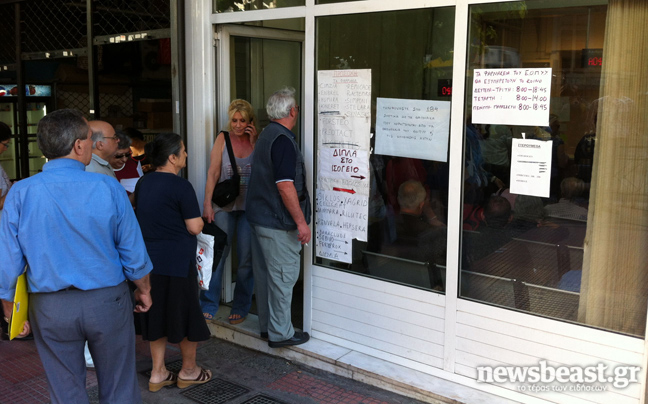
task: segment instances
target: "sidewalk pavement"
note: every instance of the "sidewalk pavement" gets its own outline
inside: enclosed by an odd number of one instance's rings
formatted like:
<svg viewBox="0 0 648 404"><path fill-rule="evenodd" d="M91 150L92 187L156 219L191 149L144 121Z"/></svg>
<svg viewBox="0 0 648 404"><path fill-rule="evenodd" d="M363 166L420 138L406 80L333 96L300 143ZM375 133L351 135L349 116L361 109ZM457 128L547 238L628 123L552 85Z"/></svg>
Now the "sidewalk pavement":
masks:
<svg viewBox="0 0 648 404"><path fill-rule="evenodd" d="M197 355L198 364L213 371L213 379L208 383L183 389L171 386L154 393L148 391L148 372L151 368L150 352L147 342L137 338L137 361L138 379L144 403L152 403L267 404L333 404L337 403L354 404L416 404L422 402L349 379L255 351L215 338L199 344ZM0 341L0 404L37 404L49 402L46 378L33 340L27 341ZM166 366L171 370L179 370L181 363L180 346L169 344L167 348ZM86 384L91 403L98 403L98 388L94 371L88 371Z"/></svg>

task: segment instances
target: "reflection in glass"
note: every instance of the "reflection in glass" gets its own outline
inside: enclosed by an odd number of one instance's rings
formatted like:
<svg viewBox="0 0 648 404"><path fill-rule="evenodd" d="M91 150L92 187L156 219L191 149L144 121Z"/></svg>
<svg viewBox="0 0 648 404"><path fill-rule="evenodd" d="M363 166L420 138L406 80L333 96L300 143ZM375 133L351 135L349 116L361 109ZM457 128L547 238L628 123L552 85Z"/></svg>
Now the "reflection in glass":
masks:
<svg viewBox="0 0 648 404"><path fill-rule="evenodd" d="M448 163L443 162L371 153L370 158L370 192L367 243L353 239L351 264L315 257L315 263L393 282L440 292L444 291L446 254L446 220L448 189ZM317 19L317 70L371 69L372 91L372 132L375 132L377 98L450 101L451 90L454 23L454 8L433 9L322 17ZM374 136L370 145L376 145ZM313 234L318 234L316 225Z"/></svg>
<svg viewBox="0 0 648 404"><path fill-rule="evenodd" d="M646 141L646 96L637 92L637 86L648 78L643 62L627 56L646 46L646 37L638 37L648 13L647 3L637 0L626 0L605 6L594 0L591 6L568 7L553 1L503 3L471 7L467 88L463 227L460 296L496 305L635 335L644 335L648 289L645 248L647 236ZM471 120L473 69L551 67L552 75L549 126L512 126L499 123L473 124ZM511 142L525 133L527 138L551 142L550 186L548 198L512 194L507 186L511 183ZM632 173L625 184L616 179L621 173Z"/></svg>
<svg viewBox="0 0 648 404"><path fill-rule="evenodd" d="M230 74L231 99L239 98L249 100L255 110L255 114L260 128L267 126L270 122L267 116L265 105L270 95L285 85L296 89L297 101L300 105L301 63L302 42L233 36L230 36L230 57L233 62L233 68ZM293 130L299 141L300 135L300 123L298 122Z"/></svg>
<svg viewBox="0 0 648 404"><path fill-rule="evenodd" d="M302 6L305 4L304 0L214 0L213 3L214 12L220 13L221 12L231 12L244 11L268 9L287 7Z"/></svg>

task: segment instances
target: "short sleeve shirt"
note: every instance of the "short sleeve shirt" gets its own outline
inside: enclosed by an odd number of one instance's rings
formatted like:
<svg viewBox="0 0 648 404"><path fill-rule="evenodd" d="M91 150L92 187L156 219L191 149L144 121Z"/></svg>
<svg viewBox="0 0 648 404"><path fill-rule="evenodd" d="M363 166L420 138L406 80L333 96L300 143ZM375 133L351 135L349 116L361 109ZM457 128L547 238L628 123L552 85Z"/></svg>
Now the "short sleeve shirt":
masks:
<svg viewBox="0 0 648 404"><path fill-rule="evenodd" d="M181 277L187 277L190 270L195 272L195 264L197 241L196 236L189 234L184 220L200 217L201 213L194 189L188 181L171 173L153 172L142 177L140 186L137 191L137 207L136 212L147 249L153 265L153 274Z"/></svg>
<svg viewBox="0 0 648 404"><path fill-rule="evenodd" d="M288 181L294 182L296 174L295 167L296 169L296 150L291 140L286 136L279 136L272 145L271 152L271 157L274 169L275 182Z"/></svg>

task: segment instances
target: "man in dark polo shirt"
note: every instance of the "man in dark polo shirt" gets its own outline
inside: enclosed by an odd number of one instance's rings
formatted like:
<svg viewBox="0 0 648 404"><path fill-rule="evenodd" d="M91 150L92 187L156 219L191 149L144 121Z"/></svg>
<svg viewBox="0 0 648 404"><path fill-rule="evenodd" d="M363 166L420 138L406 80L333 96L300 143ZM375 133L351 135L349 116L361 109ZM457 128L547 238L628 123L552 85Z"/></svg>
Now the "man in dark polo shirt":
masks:
<svg viewBox="0 0 648 404"><path fill-rule="evenodd" d="M253 264L261 337L268 337L270 347L274 348L305 343L310 339L308 333L294 330L291 320L291 307L293 288L299 276L300 268L300 253L302 246L310 241L310 201L307 189L303 157L291 129L295 126L299 111L292 88L285 88L274 93L267 102L266 109L271 122L262 132L256 142L246 202L246 213L254 235L263 254L267 269L262 265Z"/></svg>

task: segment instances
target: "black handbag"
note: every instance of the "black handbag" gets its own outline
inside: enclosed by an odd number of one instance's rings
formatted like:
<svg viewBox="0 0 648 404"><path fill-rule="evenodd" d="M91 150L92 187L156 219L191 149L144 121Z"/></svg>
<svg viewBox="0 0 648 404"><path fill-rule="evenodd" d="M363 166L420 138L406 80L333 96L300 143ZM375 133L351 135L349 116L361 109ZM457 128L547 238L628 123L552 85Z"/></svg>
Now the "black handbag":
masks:
<svg viewBox="0 0 648 404"><path fill-rule="evenodd" d="M204 227L203 228L202 233L209 235L214 236L214 244L213 248L214 252L212 272L216 270L219 264L225 249L227 245L227 233L223 230L218 227L213 221L209 223L203 218Z"/></svg>
<svg viewBox="0 0 648 404"><path fill-rule="evenodd" d="M212 198L212 202L220 207L224 207L234 201L239 194L240 184L240 178L237 167L236 162L228 132L223 131L224 136L228 153L232 167L233 167L234 173L232 177L219 183L217 183L213 191Z"/></svg>

